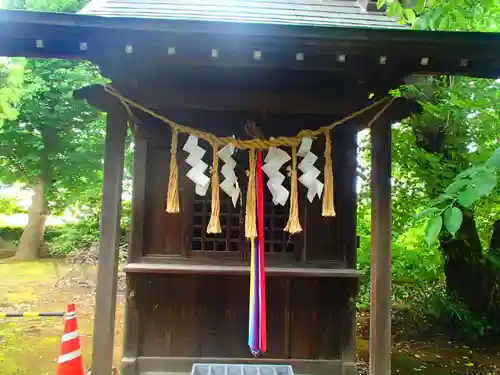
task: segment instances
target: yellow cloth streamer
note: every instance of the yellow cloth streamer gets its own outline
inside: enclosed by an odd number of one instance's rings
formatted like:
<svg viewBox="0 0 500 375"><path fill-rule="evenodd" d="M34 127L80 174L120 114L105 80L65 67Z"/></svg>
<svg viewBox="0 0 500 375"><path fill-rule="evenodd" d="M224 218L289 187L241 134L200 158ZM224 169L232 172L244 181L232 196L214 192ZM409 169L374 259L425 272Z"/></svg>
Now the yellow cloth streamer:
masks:
<svg viewBox="0 0 500 375"><path fill-rule="evenodd" d="M213 156L211 176L212 199L211 202L211 214L209 222L207 226L206 232L214 234L222 232L220 221L220 201L219 182L218 159L217 150L218 152L218 145L212 142L213 152Z"/></svg>
<svg viewBox="0 0 500 375"><path fill-rule="evenodd" d="M292 161L291 184L290 211L288 221L284 229L286 231L292 234L301 233L302 229L300 222L299 213L298 192L297 169L297 147L293 145L292 150Z"/></svg>
<svg viewBox="0 0 500 375"><path fill-rule="evenodd" d="M253 239L257 237L256 207L256 164L257 158L255 149L249 149L249 175L248 182L246 203L245 220L245 237L249 239Z"/></svg>
<svg viewBox="0 0 500 375"><path fill-rule="evenodd" d="M332 147L330 131L325 131L325 147L324 156L325 160L324 167L324 185L322 211L322 216L328 217L332 217L336 216L335 208L334 203L334 186L333 171L331 151L332 151Z"/></svg>
<svg viewBox="0 0 500 375"><path fill-rule="evenodd" d="M180 209L178 189L178 171L177 158L178 132L176 128L171 128L172 132L171 138L170 160L170 164L169 177L167 197L166 208L166 213L179 213Z"/></svg>

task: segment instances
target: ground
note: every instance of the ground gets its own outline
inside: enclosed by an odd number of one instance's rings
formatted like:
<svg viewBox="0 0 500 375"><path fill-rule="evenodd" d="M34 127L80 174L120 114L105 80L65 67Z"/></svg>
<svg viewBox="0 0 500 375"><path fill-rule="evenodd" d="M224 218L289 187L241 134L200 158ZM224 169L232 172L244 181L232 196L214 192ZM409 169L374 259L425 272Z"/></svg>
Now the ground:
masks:
<svg viewBox="0 0 500 375"><path fill-rule="evenodd" d="M78 282L70 275L72 283L65 279L56 286L59 279L67 274L69 268L52 261L36 261L38 262L10 263L0 264L0 311L4 312L13 311L41 311L46 312L65 311L67 304L71 302L76 303L78 323L85 366L90 366L91 354L91 339L93 328L93 309L94 299L93 288L87 284ZM55 375L56 366L55 362L59 354L59 345L63 329L63 320L59 318L15 318L0 320L0 375ZM123 317L123 306L120 298L118 306L116 328L117 326L115 360L117 367L121 353L121 333ZM77 281L84 280L78 276Z"/></svg>
<svg viewBox="0 0 500 375"><path fill-rule="evenodd" d="M86 277L89 282L77 272L68 274L69 267L60 265L57 261L46 260L34 262L14 263L10 262L0 263L0 311L64 311L68 303L72 302L76 304L85 366L90 366L91 354L91 340L93 325L93 310L94 296L92 284L94 273L91 269ZM0 375L54 375L56 367L55 362L59 352L59 345L64 323L61 318L12 318L0 321ZM493 350L485 352L448 342L419 342L402 340L395 343L393 359L393 373L433 375L468 374L495 375L500 373L495 368L500 365L500 355ZM115 341L115 363L118 368L121 351L123 312L123 297L119 296L116 325L117 331ZM358 340L358 347L360 362L360 374L366 374L366 366L368 341L361 336Z"/></svg>

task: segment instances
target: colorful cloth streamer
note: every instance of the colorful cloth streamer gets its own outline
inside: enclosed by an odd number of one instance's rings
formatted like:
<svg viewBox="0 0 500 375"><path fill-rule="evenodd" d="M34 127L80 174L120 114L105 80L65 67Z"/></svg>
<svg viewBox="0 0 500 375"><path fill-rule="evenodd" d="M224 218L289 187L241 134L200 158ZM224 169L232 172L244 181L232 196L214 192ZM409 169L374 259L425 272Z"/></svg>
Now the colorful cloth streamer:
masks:
<svg viewBox="0 0 500 375"><path fill-rule="evenodd" d="M257 182L257 215L258 237L251 240L250 290L249 315L249 337L248 344L253 355L258 357L267 351L267 333L266 310L266 293L264 243L264 185L262 169L263 160L261 151L257 156L256 180Z"/></svg>

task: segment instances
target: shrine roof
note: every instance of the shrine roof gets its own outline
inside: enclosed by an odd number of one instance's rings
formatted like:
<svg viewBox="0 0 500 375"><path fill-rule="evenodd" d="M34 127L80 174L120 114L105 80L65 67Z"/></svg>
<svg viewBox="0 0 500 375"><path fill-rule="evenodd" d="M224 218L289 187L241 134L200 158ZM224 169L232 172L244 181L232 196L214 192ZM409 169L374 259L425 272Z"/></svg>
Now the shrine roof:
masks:
<svg viewBox="0 0 500 375"><path fill-rule="evenodd" d="M231 18L234 22L199 18L169 19L148 13L138 17L118 15L71 14L25 11L0 10L0 56L12 56L85 59L100 63L105 59L116 62L174 64L185 66L200 65L228 67L242 66L316 71L349 70L355 73L361 81L370 77L403 77L412 74L448 74L498 78L500 74L500 33L446 32L422 31L399 27L397 22L391 24L396 28L360 27L350 24L340 24L342 17L337 17L337 21L316 25L287 21L281 17L282 23L264 22L255 18L249 22ZM343 8L362 13L363 9L348 0L331 2L351 4ZM279 0L245 0L249 4L265 3L287 5ZM160 0L147 0L147 4L165 4ZM88 13L97 6L92 3L83 12ZM307 0L292 0L291 5ZM137 4L139 0L127 0L131 4ZM112 0L101 1L103 6ZM374 14L368 6L367 14ZM185 0L188 5L196 0ZM244 0L233 0L238 4Z"/></svg>
<svg viewBox="0 0 500 375"><path fill-rule="evenodd" d="M339 26L381 28L405 28L396 19L386 16L383 11L378 10L374 1L336 0L176 0L93 0L79 13L84 14L113 17L147 18L160 19L195 20L255 23L318 26Z"/></svg>

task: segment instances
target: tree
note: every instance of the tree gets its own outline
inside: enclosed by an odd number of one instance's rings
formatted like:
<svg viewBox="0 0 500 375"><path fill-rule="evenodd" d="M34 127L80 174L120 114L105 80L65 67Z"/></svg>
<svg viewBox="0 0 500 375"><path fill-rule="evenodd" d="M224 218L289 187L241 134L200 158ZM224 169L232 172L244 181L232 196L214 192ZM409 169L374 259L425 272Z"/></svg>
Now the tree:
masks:
<svg viewBox="0 0 500 375"><path fill-rule="evenodd" d="M500 3L496 0L377 0L377 8L386 7L388 16L399 17L401 22L409 24L416 28L436 30L484 31L493 31L498 30L498 26L500 19Z"/></svg>
<svg viewBox="0 0 500 375"><path fill-rule="evenodd" d="M72 91L86 85L104 81L96 67L87 62L47 59L49 60L27 59L24 64L24 72L19 103L12 106L19 115L15 119L12 111L0 129L0 155L1 163L0 177L3 183L12 184L20 181L34 191L32 203L28 211L28 223L23 232L16 257L23 260L37 258L42 244L46 218L49 212L55 212L63 210L70 205L76 205L80 199L100 195L99 189L102 172L104 128L103 116L83 102L72 99ZM24 1L11 1L6 4L12 8L58 11L75 11L84 5L84 1L52 0L26 0Z"/></svg>
<svg viewBox="0 0 500 375"><path fill-rule="evenodd" d="M486 318L494 329L500 319L500 291L499 287L500 267L500 244L498 240L500 233L500 220L494 221L492 238L489 245L484 251L478 234L477 217L481 215L481 202L483 207L493 206L494 214L498 213L498 192L493 191L497 186L497 176L500 169L500 147L493 154L486 162L475 165L463 171L454 178L452 183L445 188L443 193L428 203L425 209L416 216L416 220L427 219L426 240L430 246L438 240L445 255L445 268L448 291L452 293L468 306L472 312ZM493 205L487 199L494 197ZM466 277L468 282L463 282Z"/></svg>
<svg viewBox="0 0 500 375"><path fill-rule="evenodd" d="M407 85L397 90L397 94L417 100L423 106L423 113L407 119L395 132L405 143L396 145L394 156L395 169L402 171L406 178L416 177L419 188L418 194L430 200L429 204L420 216L429 219L426 232L428 244L438 243L443 255L447 292L465 304L472 312L496 322L500 320L498 273L500 262L493 268L496 251L485 251L489 246L484 233L480 233L479 228L483 229L495 222L495 211L498 207L498 192L495 188L496 178L492 163L499 158L494 152L500 138L498 102L500 102L500 83L492 80L445 76L439 77L415 78ZM500 2L493 0L472 1L468 0L443 0L411 1L379 0L378 6L387 6L387 14L399 17L416 28L444 30L483 31L498 31L500 27Z"/></svg>
<svg viewBox="0 0 500 375"><path fill-rule="evenodd" d="M4 0L4 7L7 9L32 10L46 11L53 12L60 12L75 13L81 9L91 1L89 0Z"/></svg>

